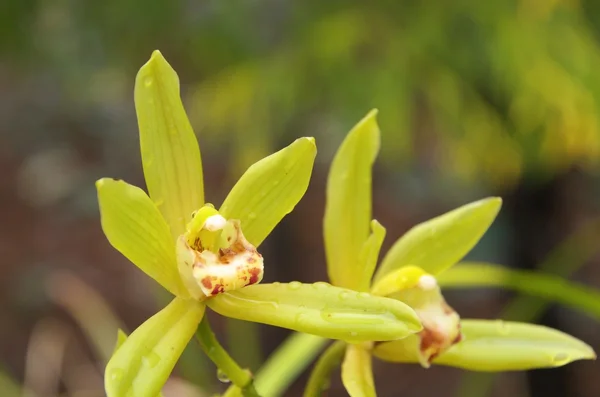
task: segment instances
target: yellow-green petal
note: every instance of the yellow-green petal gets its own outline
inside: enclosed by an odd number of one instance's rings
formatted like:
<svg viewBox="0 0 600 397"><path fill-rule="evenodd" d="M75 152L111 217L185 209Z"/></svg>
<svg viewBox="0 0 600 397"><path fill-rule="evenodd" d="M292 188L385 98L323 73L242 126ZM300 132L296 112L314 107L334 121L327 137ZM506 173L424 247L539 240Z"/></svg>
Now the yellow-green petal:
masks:
<svg viewBox="0 0 600 397"><path fill-rule="evenodd" d="M220 214L228 219L237 219L241 221L242 230L247 240L255 246L259 245L282 219L286 215L292 211L306 191L309 183L316 154L316 147L314 139L305 137L298 139L285 148L261 160L249 167L230 192L219 210Z"/></svg>
<svg viewBox="0 0 600 397"><path fill-rule="evenodd" d="M363 283L363 264L359 259L362 248L369 235L369 223L371 219L372 167L378 152L380 144L380 133L376 120L377 110L373 110L358 123L349 133L338 150L333 160L327 183L324 223L324 236L329 278L334 285L357 290Z"/></svg>
<svg viewBox="0 0 600 397"><path fill-rule="evenodd" d="M375 397L376 394L373 377L371 353L363 345L349 344L346 349L344 360L341 369L341 373L343 384L346 390L351 397Z"/></svg>
<svg viewBox="0 0 600 397"><path fill-rule="evenodd" d="M125 342L127 339L127 335L123 330L119 329L117 331L117 338L113 352L113 356L117 351Z"/></svg>
<svg viewBox="0 0 600 397"><path fill-rule="evenodd" d="M421 330L421 323L413 310L402 302L336 287L326 283L304 284L297 282L285 284L262 284L249 286L236 291L220 294L208 300L207 305L216 312L228 317L277 326L329 338L356 342L378 340L393 340Z"/></svg>
<svg viewBox="0 0 600 397"><path fill-rule="evenodd" d="M158 394L168 378L185 347L194 334L198 325L202 318L205 310L205 305L199 302L176 297L170 304L145 322L132 333L115 353L107 365L105 372L105 389L108 397L154 397Z"/></svg>
<svg viewBox="0 0 600 397"><path fill-rule="evenodd" d="M118 328L117 335L117 339L113 353L111 357L115 355L116 351L124 344L127 339L127 335L123 330L119 329ZM157 397L163 397L162 391L157 394Z"/></svg>
<svg viewBox="0 0 600 397"><path fill-rule="evenodd" d="M420 267L426 272L433 275L437 275L458 262L472 249L491 225L500 209L502 201L500 197L492 197L467 204L416 226L411 229L396 242L384 258L381 265L374 278L375 283L394 270L407 265L412 265Z"/></svg>
<svg viewBox="0 0 600 397"><path fill-rule="evenodd" d="M190 221L192 212L200 207L204 201L202 167L199 146L182 104L178 76L159 51L154 51L150 59L139 71L135 83L135 104L140 134L140 143L144 174L150 196L163 215L170 227L173 242L183 232L186 224Z"/></svg>
<svg viewBox="0 0 600 397"><path fill-rule="evenodd" d="M576 283L559 276L532 271L511 269L504 266L482 263L472 263L464 262L450 269L440 276L438 280L440 285L444 288L466 288L499 287L511 289L559 303L583 312L590 316L600 320L600 290Z"/></svg>
<svg viewBox="0 0 600 397"><path fill-rule="evenodd" d="M359 278L358 281L357 290L362 291L368 291L370 288L372 276L377 264L380 250L386 234L386 229L376 220L372 220L371 227L372 232L363 245L359 257L359 265L358 270L363 272L357 274Z"/></svg>
<svg viewBox="0 0 600 397"><path fill-rule="evenodd" d="M174 246L167 224L154 204L143 190L120 180L115 180L108 178L103 178L96 182L103 231L112 246L120 252L139 268L173 294L187 296L187 292L182 284L177 268Z"/></svg>
<svg viewBox="0 0 600 397"><path fill-rule="evenodd" d="M586 359L595 359L596 355L591 347L583 342L563 332L542 326L523 323L483 320L461 320L464 339L434 360L434 364L452 366L475 371L485 371L489 372L519 370L525 370L537 368L558 367L577 360ZM412 336L406 340L380 343L374 348L374 355L385 360L395 362L417 362L416 354L412 354L416 349L409 348L411 343L416 343Z"/></svg>

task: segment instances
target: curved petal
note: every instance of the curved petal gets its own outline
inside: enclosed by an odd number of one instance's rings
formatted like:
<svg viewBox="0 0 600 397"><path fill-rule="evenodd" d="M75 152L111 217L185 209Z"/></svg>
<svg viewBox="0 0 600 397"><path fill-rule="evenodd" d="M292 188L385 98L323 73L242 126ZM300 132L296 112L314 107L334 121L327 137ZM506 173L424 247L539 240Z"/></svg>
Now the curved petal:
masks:
<svg viewBox="0 0 600 397"><path fill-rule="evenodd" d="M493 222L501 206L502 200L498 197L492 197L468 204L413 227L396 242L384 258L374 278L375 283L394 270L407 265L412 265L420 267L429 274L436 275L455 264L473 248Z"/></svg>
<svg viewBox="0 0 600 397"><path fill-rule="evenodd" d="M315 138L299 138L287 147L259 161L248 168L230 192L219 210L220 214L228 219L240 219L243 233L249 242L257 247L281 220L286 215L291 212L307 190L311 175L316 152Z"/></svg>
<svg viewBox="0 0 600 397"><path fill-rule="evenodd" d="M452 347L446 352L433 360L434 364L453 366L475 371L495 371L526 370L530 369L561 366L576 360L585 359L595 359L596 355L591 347L578 339L557 330L537 325L522 323L482 320L461 320L462 330L465 339ZM377 345L374 349L374 355L384 360L396 362L417 362L416 348L417 338L411 336L401 341L385 342Z"/></svg>
<svg viewBox="0 0 600 397"><path fill-rule="evenodd" d="M105 373L105 389L108 397L156 397L168 378L173 368L195 331L204 314L205 305L199 302L176 297L170 304L145 322L133 332L117 350L107 365Z"/></svg>
<svg viewBox="0 0 600 397"><path fill-rule="evenodd" d="M363 270L359 274L357 286L356 290L361 291L369 291L374 270L375 270L379 256L380 250L386 234L386 229L376 220L371 220L371 233L363 245L359 257L359 265L358 270Z"/></svg>
<svg viewBox="0 0 600 397"><path fill-rule="evenodd" d="M324 220L324 235L329 277L333 284L352 289L358 289L363 282L361 268L363 264L358 260L362 248L369 235L369 223L371 219L372 167L379 150L380 142L380 133L376 120L377 110L373 110L358 123L349 133L338 150L333 160L327 181L326 204Z"/></svg>
<svg viewBox="0 0 600 397"><path fill-rule="evenodd" d="M220 294L206 301L209 307L222 315L243 320L268 324L334 339L359 342L363 341L394 340L422 330L421 324L416 314L410 307L399 301L375 296L332 286L326 283L304 284L297 282L286 284L262 284L249 286L236 291Z"/></svg>
<svg viewBox="0 0 600 397"><path fill-rule="evenodd" d="M183 286L177 268L174 247L168 227L157 208L143 190L123 181L106 178L96 181L103 231L113 247L119 251L139 268L173 294L187 296L187 292Z"/></svg>
<svg viewBox="0 0 600 397"><path fill-rule="evenodd" d="M375 397L376 394L373 377L371 353L363 345L349 344L346 349L344 360L341 369L341 374L343 383L346 390L351 397Z"/></svg>
<svg viewBox="0 0 600 397"><path fill-rule="evenodd" d="M559 276L532 271L510 269L504 266L485 263L478 263L464 262L450 269L438 278L439 284L444 288L469 288L500 287L512 289L562 304L583 312L590 316L600 319L600 292L596 289L582 285Z"/></svg>
<svg viewBox="0 0 600 397"><path fill-rule="evenodd" d="M135 104L140 134L140 143L144 174L150 196L163 215L170 227L173 241L183 232L186 224L190 221L192 212L202 206L204 201L202 167L199 146L182 104L180 97L178 76L159 51L154 51L150 59L139 71L135 83Z"/></svg>

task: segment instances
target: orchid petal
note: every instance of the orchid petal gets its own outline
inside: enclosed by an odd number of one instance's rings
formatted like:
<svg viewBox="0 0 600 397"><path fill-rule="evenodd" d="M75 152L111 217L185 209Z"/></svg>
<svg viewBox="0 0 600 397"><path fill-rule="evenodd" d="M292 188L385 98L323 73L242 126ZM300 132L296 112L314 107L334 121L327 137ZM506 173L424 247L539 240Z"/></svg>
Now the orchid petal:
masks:
<svg viewBox="0 0 600 397"><path fill-rule="evenodd" d="M111 245L120 252L144 272L172 293L176 295L187 296L187 292L181 281L177 268L174 246L167 224L154 204L142 189L118 180L105 178L98 180L96 184L100 209L102 228Z"/></svg>
<svg viewBox="0 0 600 397"><path fill-rule="evenodd" d="M220 214L228 219L237 219L241 221L242 230L247 240L256 247L261 243L284 217L293 210L306 191L309 183L316 154L316 147L314 138L300 138L285 148L259 161L248 168L230 192L219 210Z"/></svg>
<svg viewBox="0 0 600 397"><path fill-rule="evenodd" d="M181 101L178 76L159 51L154 51L150 59L139 71L135 83L135 104L140 134L140 143L144 174L150 196L163 215L170 227L173 242L184 230L186 224L190 221L193 211L201 207L204 201L202 167L199 146Z"/></svg>
<svg viewBox="0 0 600 397"><path fill-rule="evenodd" d="M369 224L371 217L372 166L378 153L380 142L380 133L376 120L377 110L373 110L360 121L349 133L335 155L328 177L326 205L324 220L324 235L329 277L333 284L339 286L357 290L364 282L362 269L364 265L359 259L362 248L369 236Z"/></svg>

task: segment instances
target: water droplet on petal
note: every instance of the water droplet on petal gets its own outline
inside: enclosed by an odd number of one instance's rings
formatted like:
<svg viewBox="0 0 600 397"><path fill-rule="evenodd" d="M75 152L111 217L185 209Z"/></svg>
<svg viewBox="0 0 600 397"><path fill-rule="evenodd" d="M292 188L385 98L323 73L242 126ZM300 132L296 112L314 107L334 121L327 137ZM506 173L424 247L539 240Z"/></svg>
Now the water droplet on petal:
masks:
<svg viewBox="0 0 600 397"><path fill-rule="evenodd" d="M558 353L553 356L552 361L555 365L560 366L565 364L569 362L570 358L568 354L566 353Z"/></svg>
<svg viewBox="0 0 600 397"><path fill-rule="evenodd" d="M346 300L348 298L349 294L349 293L345 291L341 291L343 292L340 292L339 296L338 296L340 300Z"/></svg>
<svg viewBox="0 0 600 397"><path fill-rule="evenodd" d="M116 368L111 370L110 377L112 381L118 382L123 378L124 374L124 370L119 368Z"/></svg>
<svg viewBox="0 0 600 397"><path fill-rule="evenodd" d="M321 282L316 282L312 284L314 289L322 289L331 285L326 282L319 281Z"/></svg>
<svg viewBox="0 0 600 397"><path fill-rule="evenodd" d="M291 290L296 290L300 288L301 287L301 283L298 281L293 281L288 284L288 288Z"/></svg>
<svg viewBox="0 0 600 397"><path fill-rule="evenodd" d="M498 320L497 323L497 330L499 335L508 335L509 333L509 327L504 321L500 320Z"/></svg>
<svg viewBox="0 0 600 397"><path fill-rule="evenodd" d="M357 295L359 299L360 298L369 298L371 295L369 293L365 292L361 292Z"/></svg>
<svg viewBox="0 0 600 397"><path fill-rule="evenodd" d="M147 88L148 87L152 86L153 82L153 79L150 77L146 77L144 80L144 84Z"/></svg>
<svg viewBox="0 0 600 397"><path fill-rule="evenodd" d="M257 217L256 214L254 212L252 212L248 214L248 219L251 220L257 219L255 218Z"/></svg>
<svg viewBox="0 0 600 397"><path fill-rule="evenodd" d="M350 332L350 337L355 337L359 334L357 332L353 331Z"/></svg>
<svg viewBox="0 0 600 397"><path fill-rule="evenodd" d="M226 374L220 369L218 369L217 372L217 378L220 382L225 383L230 383L230 380Z"/></svg>
<svg viewBox="0 0 600 397"><path fill-rule="evenodd" d="M142 360L143 364L150 368L154 368L160 361L161 359L159 355L154 352L152 352L147 355L143 356Z"/></svg>

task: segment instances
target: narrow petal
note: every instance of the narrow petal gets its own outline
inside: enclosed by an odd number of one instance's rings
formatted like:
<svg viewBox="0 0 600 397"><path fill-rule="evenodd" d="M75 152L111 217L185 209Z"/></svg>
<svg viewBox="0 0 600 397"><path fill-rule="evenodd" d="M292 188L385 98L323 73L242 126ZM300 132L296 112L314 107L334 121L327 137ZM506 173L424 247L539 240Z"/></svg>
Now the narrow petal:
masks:
<svg viewBox="0 0 600 397"><path fill-rule="evenodd" d="M163 215L170 227L173 241L182 233L194 210L198 209L204 201L202 168L200 152L196 137L189 122L180 98L179 83L178 76L159 51L154 51L150 59L139 71L135 83L135 104L140 134L140 141L144 175L150 196Z"/></svg>
<svg viewBox="0 0 600 397"><path fill-rule="evenodd" d="M192 337L204 313L205 306L197 301L175 298L170 304L135 330L117 350L106 367L105 376L105 389L108 397L156 397L165 383L188 342Z"/></svg>
<svg viewBox="0 0 600 397"><path fill-rule="evenodd" d="M386 234L386 229L376 220L371 221L371 229L372 231L370 235L363 245L359 257L359 270L362 270L362 274L359 273L359 281L357 290L362 291L368 291L370 287L373 274L379 257L379 253Z"/></svg>
<svg viewBox="0 0 600 397"><path fill-rule="evenodd" d="M535 271L515 270L503 266L484 263L469 263L465 262L454 267L443 273L438 280L442 288L470 288L499 287L511 289L559 303L580 311L600 320L600 292L596 289L570 281L562 277L551 274L546 274Z"/></svg>
<svg viewBox="0 0 600 397"><path fill-rule="evenodd" d="M221 215L228 219L237 219L241 221L242 230L248 241L255 246L259 245L282 219L286 215L292 211L306 191L309 183L316 154L316 147L314 138L300 138L285 148L261 160L249 167L227 196L219 211Z"/></svg>
<svg viewBox="0 0 600 397"><path fill-rule="evenodd" d="M595 359L596 355L591 347L578 339L557 330L538 325L510 322L482 320L462 320L462 327L464 340L434 360L434 364L453 366L475 371L486 371L493 372L500 371L523 370L561 366L577 360L586 359ZM417 357L410 345L418 342L412 336L401 341L385 342L377 345L374 350L374 355L384 360L396 362L418 362Z"/></svg>
<svg viewBox="0 0 600 397"><path fill-rule="evenodd" d="M395 243L385 257L375 276L375 282L394 270L407 265L412 265L420 267L429 274L436 275L455 264L467 254L477 243L493 222L501 206L502 201L497 196L473 202L413 227Z"/></svg>
<svg viewBox="0 0 600 397"><path fill-rule="evenodd" d="M364 264L360 262L359 257L363 246L369 235L369 223L371 219L372 167L378 152L380 144L380 133L376 120L377 110L373 110L358 123L349 133L335 155L328 177L326 196L326 206L324 220L324 235L329 277L334 285L357 290L364 283L361 279L364 273L361 268Z"/></svg>
<svg viewBox="0 0 600 397"><path fill-rule="evenodd" d="M351 397L375 397L376 394L373 377L371 353L363 345L349 344L346 349L345 355L341 370L342 379L345 389Z"/></svg>
<svg viewBox="0 0 600 397"><path fill-rule="evenodd" d="M159 211L144 191L123 181L114 180L109 178L102 178L96 184L100 208L102 228L107 238L114 248L120 252L139 268L173 294L188 295L182 284L177 268L174 246L168 227Z"/></svg>
<svg viewBox="0 0 600 397"><path fill-rule="evenodd" d="M304 284L297 282L286 284L262 284L249 286L236 291L220 294L206 301L209 307L222 315L243 320L268 324L329 338L356 342L376 340L377 341L398 339L421 330L421 324L416 314L410 307L399 301L375 296L332 286L326 283Z"/></svg>

